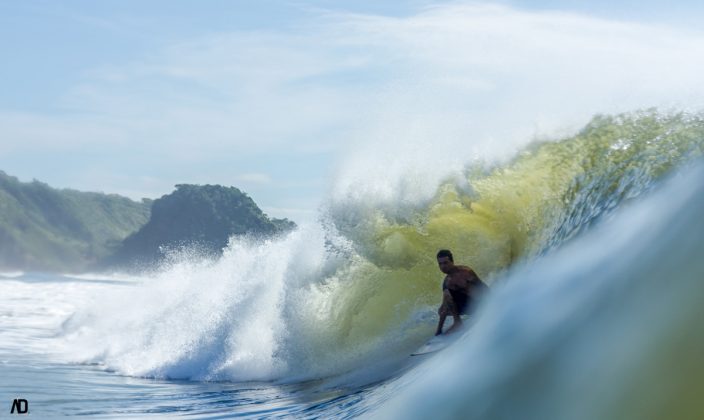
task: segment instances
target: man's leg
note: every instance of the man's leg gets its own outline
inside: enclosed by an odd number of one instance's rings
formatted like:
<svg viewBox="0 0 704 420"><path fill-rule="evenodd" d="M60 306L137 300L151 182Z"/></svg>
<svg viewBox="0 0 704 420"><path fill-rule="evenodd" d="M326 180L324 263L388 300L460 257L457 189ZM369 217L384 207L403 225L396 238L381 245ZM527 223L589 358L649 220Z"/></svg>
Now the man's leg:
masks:
<svg viewBox="0 0 704 420"><path fill-rule="evenodd" d="M462 323L461 317L455 311L453 314L453 325L445 332L447 333L451 333L457 329L461 327Z"/></svg>
<svg viewBox="0 0 704 420"><path fill-rule="evenodd" d="M449 290L444 290L444 298L448 303L449 314L453 316L453 323L451 327L445 333L450 333L461 327L462 323L462 320L460 316L459 309L454 300Z"/></svg>

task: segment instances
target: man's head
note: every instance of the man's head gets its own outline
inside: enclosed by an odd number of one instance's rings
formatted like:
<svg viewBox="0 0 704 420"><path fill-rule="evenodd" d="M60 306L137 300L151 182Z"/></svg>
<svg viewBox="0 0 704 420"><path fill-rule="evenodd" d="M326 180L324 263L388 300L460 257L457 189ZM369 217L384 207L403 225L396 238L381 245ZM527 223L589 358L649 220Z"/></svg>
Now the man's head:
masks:
<svg viewBox="0 0 704 420"><path fill-rule="evenodd" d="M436 256L438 263L439 268L443 273L448 274L452 272L454 268L454 262L452 253L448 250L444 249L438 252Z"/></svg>

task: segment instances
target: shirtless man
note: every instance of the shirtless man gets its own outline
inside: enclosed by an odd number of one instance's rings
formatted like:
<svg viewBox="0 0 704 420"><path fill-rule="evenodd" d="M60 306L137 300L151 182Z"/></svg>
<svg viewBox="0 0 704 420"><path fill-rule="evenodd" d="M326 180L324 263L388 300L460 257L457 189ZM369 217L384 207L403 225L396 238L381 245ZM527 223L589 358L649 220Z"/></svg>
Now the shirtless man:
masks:
<svg viewBox="0 0 704 420"><path fill-rule="evenodd" d="M450 333L454 331L462 325L461 314L471 314L475 308L477 302L488 289L487 285L483 283L471 268L454 264L452 253L448 250L440 250L437 254L437 259L439 268L446 276L443 282L443 301L438 311L440 318L436 332L436 336L442 334L442 330L446 317L450 314L453 318L453 324L445 333Z"/></svg>

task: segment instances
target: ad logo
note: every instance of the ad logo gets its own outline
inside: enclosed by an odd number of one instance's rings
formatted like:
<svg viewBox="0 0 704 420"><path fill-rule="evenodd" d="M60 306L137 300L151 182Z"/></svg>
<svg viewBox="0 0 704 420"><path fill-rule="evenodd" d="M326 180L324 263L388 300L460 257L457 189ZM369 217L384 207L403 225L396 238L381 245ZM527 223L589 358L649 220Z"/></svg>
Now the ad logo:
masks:
<svg viewBox="0 0 704 420"><path fill-rule="evenodd" d="M14 399L11 410L11 414L24 414L28 413L28 401L25 399Z"/></svg>

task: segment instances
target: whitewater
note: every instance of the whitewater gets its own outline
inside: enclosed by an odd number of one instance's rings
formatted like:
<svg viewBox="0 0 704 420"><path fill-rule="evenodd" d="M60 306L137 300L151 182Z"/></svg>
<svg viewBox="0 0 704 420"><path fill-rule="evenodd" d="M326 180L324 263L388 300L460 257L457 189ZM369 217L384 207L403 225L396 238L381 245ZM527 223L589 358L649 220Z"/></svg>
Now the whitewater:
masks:
<svg viewBox="0 0 704 420"><path fill-rule="evenodd" d="M597 116L575 135L534 142L501 161L477 157L459 168L438 168L429 188L388 195L366 181L339 186L320 209L319 220L278 238L234 237L221 258L213 259L186 248L172 253L159 270L138 275L53 275L37 273L4 273L0 278L0 400L8 414L14 399L26 399L32 417L45 418L82 415L99 418L188 417L202 418L251 417L345 418L608 419L700 418L704 412L699 396L704 389L704 307L704 161L704 117L694 113L669 113L647 110L611 116ZM471 329L446 350L420 359L408 355L434 334L442 275L436 267L435 254L440 248L451 248L457 262L471 266L492 289Z"/></svg>

